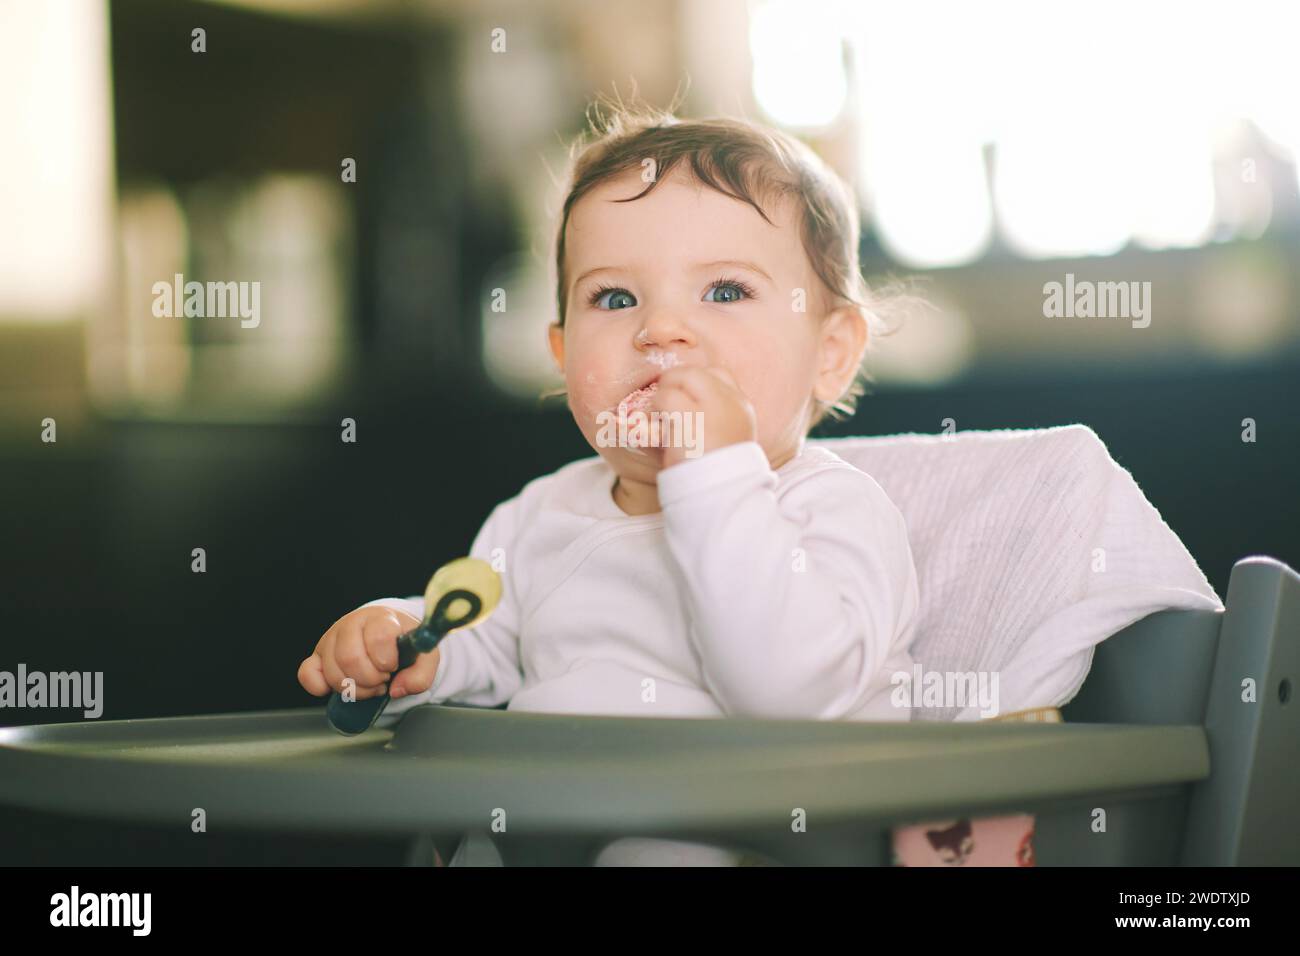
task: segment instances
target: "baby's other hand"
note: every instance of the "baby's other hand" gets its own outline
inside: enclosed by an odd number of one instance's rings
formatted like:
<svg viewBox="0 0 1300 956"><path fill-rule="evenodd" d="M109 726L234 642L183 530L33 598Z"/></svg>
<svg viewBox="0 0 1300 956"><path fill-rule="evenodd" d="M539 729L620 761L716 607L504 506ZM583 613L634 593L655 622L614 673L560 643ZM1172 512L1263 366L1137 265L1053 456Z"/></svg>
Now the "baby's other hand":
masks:
<svg viewBox="0 0 1300 956"><path fill-rule="evenodd" d="M721 366L703 367L678 366L667 370L661 375L653 402L654 409L661 412L701 413L702 426L695 438L699 454L740 442L757 440L757 426L754 408L729 370ZM662 436L663 453L662 468L668 468L686 459L688 450L681 436L667 434Z"/></svg>

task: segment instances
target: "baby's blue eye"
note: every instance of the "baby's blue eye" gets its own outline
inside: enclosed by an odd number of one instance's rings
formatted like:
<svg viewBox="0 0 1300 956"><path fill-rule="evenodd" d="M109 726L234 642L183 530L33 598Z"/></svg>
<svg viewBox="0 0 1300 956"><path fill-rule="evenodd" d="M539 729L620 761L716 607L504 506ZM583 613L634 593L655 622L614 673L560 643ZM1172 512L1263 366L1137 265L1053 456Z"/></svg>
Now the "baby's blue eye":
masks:
<svg viewBox="0 0 1300 956"><path fill-rule="evenodd" d="M732 282L720 282L710 287L710 292L714 289L721 289L730 290L730 297L719 299L708 299L706 294L706 301L723 302L734 302L739 300L748 294L746 289L738 283Z"/></svg>
<svg viewBox="0 0 1300 956"><path fill-rule="evenodd" d="M741 280L718 278L709 286L704 302L731 303L755 298L755 291ZM589 306L606 311L620 311L635 306L638 302L625 288L602 286L592 292L588 298ZM725 290L720 298L713 298L709 295L714 289ZM614 301L620 297L626 298L626 302L617 306ZM609 296L608 308L600 305Z"/></svg>
<svg viewBox="0 0 1300 956"><path fill-rule="evenodd" d="M634 298L626 290L614 288L603 288L596 291L591 298L591 304L594 306L599 306L600 301L607 296L614 298L621 296L631 300L629 304L621 308L628 308L636 304ZM612 306L612 301L610 310L618 310L619 307Z"/></svg>

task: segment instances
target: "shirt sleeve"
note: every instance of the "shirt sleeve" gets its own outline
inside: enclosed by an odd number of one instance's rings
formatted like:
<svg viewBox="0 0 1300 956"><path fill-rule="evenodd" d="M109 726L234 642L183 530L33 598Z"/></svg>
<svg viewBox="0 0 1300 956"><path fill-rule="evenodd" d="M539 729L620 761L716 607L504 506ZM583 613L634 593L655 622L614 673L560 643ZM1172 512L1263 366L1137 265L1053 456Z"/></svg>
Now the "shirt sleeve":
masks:
<svg viewBox="0 0 1300 956"><path fill-rule="evenodd" d="M426 691L390 701L384 715L401 713L419 704L449 701L484 707L495 707L509 701L522 685L523 678L518 639L519 616L516 591L509 570L508 556L512 553L517 498L498 505L480 530L471 548L470 555L492 563L502 577L502 594L495 611L477 625L452 632L437 645L440 657L433 683ZM361 606L385 606L397 609L423 620L426 605L421 595L407 598L380 598Z"/></svg>
<svg viewBox="0 0 1300 956"><path fill-rule="evenodd" d="M836 465L799 479L778 499L778 480L759 443L751 441L726 446L661 471L657 479L667 544L681 572L692 620L691 633L708 687L728 715L796 719L849 719L892 682L886 662L911 642L919 603L916 573L903 516L872 477L853 467Z"/></svg>

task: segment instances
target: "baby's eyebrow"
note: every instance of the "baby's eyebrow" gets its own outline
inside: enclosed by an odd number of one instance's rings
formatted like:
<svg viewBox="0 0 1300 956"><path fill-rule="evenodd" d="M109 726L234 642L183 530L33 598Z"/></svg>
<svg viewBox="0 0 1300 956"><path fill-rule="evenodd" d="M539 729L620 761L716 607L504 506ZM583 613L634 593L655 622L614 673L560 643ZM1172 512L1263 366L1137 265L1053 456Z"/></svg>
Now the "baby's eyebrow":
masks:
<svg viewBox="0 0 1300 956"><path fill-rule="evenodd" d="M692 268L698 270L717 268L727 266L743 268L758 274L762 276L770 282L773 282L770 275L764 270L754 263L742 260L732 260L725 259L693 264ZM624 267L612 266L602 266L588 270L574 280L571 289L576 287L587 278L597 273L607 271L624 271Z"/></svg>
<svg viewBox="0 0 1300 956"><path fill-rule="evenodd" d="M742 260L718 260L716 261L701 263L697 264L696 268L713 268L727 266L743 268L761 275L770 282L773 281L768 273L754 263Z"/></svg>

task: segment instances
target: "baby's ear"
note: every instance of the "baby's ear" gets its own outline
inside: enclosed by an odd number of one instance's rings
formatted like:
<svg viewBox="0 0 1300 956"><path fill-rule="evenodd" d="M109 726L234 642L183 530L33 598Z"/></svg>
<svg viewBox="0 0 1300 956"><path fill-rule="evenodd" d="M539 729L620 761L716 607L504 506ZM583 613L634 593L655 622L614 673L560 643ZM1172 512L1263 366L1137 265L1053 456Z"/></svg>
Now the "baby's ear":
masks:
<svg viewBox="0 0 1300 956"><path fill-rule="evenodd" d="M564 328L558 323L551 323L548 329L549 348L561 374L564 370Z"/></svg>
<svg viewBox="0 0 1300 956"><path fill-rule="evenodd" d="M868 340L868 322L859 305L845 304L828 313L821 324L819 333L821 337L820 347L821 361L818 373L818 384L825 394L832 396L826 401L834 401L851 385L864 357Z"/></svg>

